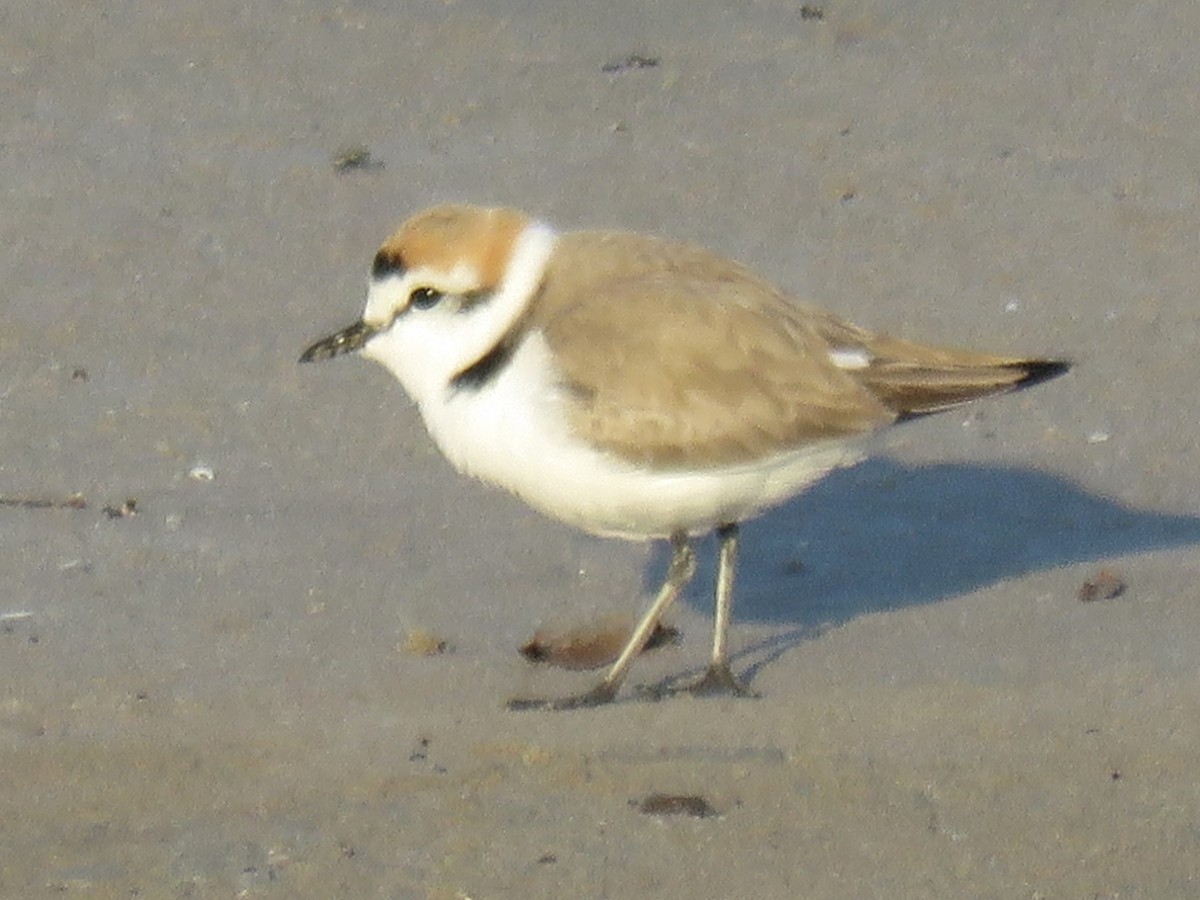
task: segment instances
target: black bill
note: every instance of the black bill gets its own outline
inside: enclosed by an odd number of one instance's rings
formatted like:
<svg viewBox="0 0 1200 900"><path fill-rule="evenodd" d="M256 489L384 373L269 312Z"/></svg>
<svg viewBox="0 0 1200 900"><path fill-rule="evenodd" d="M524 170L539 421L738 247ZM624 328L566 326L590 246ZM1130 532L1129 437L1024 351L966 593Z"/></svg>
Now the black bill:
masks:
<svg viewBox="0 0 1200 900"><path fill-rule="evenodd" d="M324 361L346 353L357 351L377 332L376 328L361 320L315 343L306 349L300 357L299 363Z"/></svg>

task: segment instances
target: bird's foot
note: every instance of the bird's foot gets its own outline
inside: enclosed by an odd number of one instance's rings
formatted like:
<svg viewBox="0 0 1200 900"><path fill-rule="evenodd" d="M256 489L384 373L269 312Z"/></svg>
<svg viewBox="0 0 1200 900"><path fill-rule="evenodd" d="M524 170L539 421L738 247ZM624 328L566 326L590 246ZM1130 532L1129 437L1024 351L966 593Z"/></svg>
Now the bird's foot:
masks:
<svg viewBox="0 0 1200 900"><path fill-rule="evenodd" d="M613 701L617 693L617 686L602 682L593 689L584 693L560 698L513 698L506 703L506 708L511 711L546 710L566 710L597 707Z"/></svg>
<svg viewBox="0 0 1200 900"><path fill-rule="evenodd" d="M712 664L698 681L682 689L687 692L699 697L726 696L732 696L746 698L759 698L760 694L744 684L734 676L728 664Z"/></svg>

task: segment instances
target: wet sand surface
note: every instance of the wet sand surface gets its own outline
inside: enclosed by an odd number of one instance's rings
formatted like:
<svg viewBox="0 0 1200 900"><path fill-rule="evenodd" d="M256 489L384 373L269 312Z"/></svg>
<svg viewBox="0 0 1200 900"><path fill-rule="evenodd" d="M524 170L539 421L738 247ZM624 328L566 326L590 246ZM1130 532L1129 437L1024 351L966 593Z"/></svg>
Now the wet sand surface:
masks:
<svg viewBox="0 0 1200 900"><path fill-rule="evenodd" d="M0 897L806 897L1185 898L1200 895L1200 516L1200 355L1200 120L1199 6L1170 3L959 4L950 2L622 3L552 12L535 3L24 4L0 12L3 326L0 330ZM359 315L366 268L379 241L409 212L445 200L518 205L563 227L623 226L701 242L742 260L798 295L872 328L942 342L1073 358L1075 372L1038 389L891 431L874 458L746 527L732 649L762 699L637 701L560 714L506 712L506 698L581 690L595 675L530 665L517 651L537 627L637 612L666 568L664 549L587 538L454 473L432 447L413 408L382 368L355 359L299 368L300 349ZM670 619L682 638L638 661L634 686L697 670L708 652L712 541L698 580Z"/></svg>

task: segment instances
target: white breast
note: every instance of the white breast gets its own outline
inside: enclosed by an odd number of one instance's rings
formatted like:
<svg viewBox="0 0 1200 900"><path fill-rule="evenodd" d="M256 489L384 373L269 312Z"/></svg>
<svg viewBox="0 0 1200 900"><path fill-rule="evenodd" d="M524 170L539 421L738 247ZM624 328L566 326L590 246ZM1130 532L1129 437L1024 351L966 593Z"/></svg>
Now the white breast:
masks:
<svg viewBox="0 0 1200 900"><path fill-rule="evenodd" d="M596 534L638 539L667 536L678 530L699 534L727 522L740 521L791 496L836 467L857 461L862 455L845 442L825 442L756 463L691 470L660 470L641 468L593 448L570 433L563 409L564 398L554 379L550 352L537 332L529 334L497 377L478 390L445 391L426 398L420 405L427 428L440 449L460 471L509 490L548 515Z"/></svg>

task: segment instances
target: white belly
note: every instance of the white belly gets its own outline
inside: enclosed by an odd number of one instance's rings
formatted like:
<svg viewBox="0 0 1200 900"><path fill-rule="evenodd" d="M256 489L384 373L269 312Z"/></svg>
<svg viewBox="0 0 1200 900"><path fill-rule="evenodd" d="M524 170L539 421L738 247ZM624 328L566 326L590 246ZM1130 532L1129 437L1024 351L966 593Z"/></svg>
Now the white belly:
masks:
<svg viewBox="0 0 1200 900"><path fill-rule="evenodd" d="M858 461L862 452L847 442L825 442L753 463L688 470L668 470L641 468L594 449L572 435L561 412L561 397L550 375L549 354L539 336L528 337L496 379L478 391L466 390L420 405L428 430L444 454L460 471L509 490L540 511L592 533L638 539L668 536L674 532L703 533L725 523L740 521L793 496L835 468Z"/></svg>

